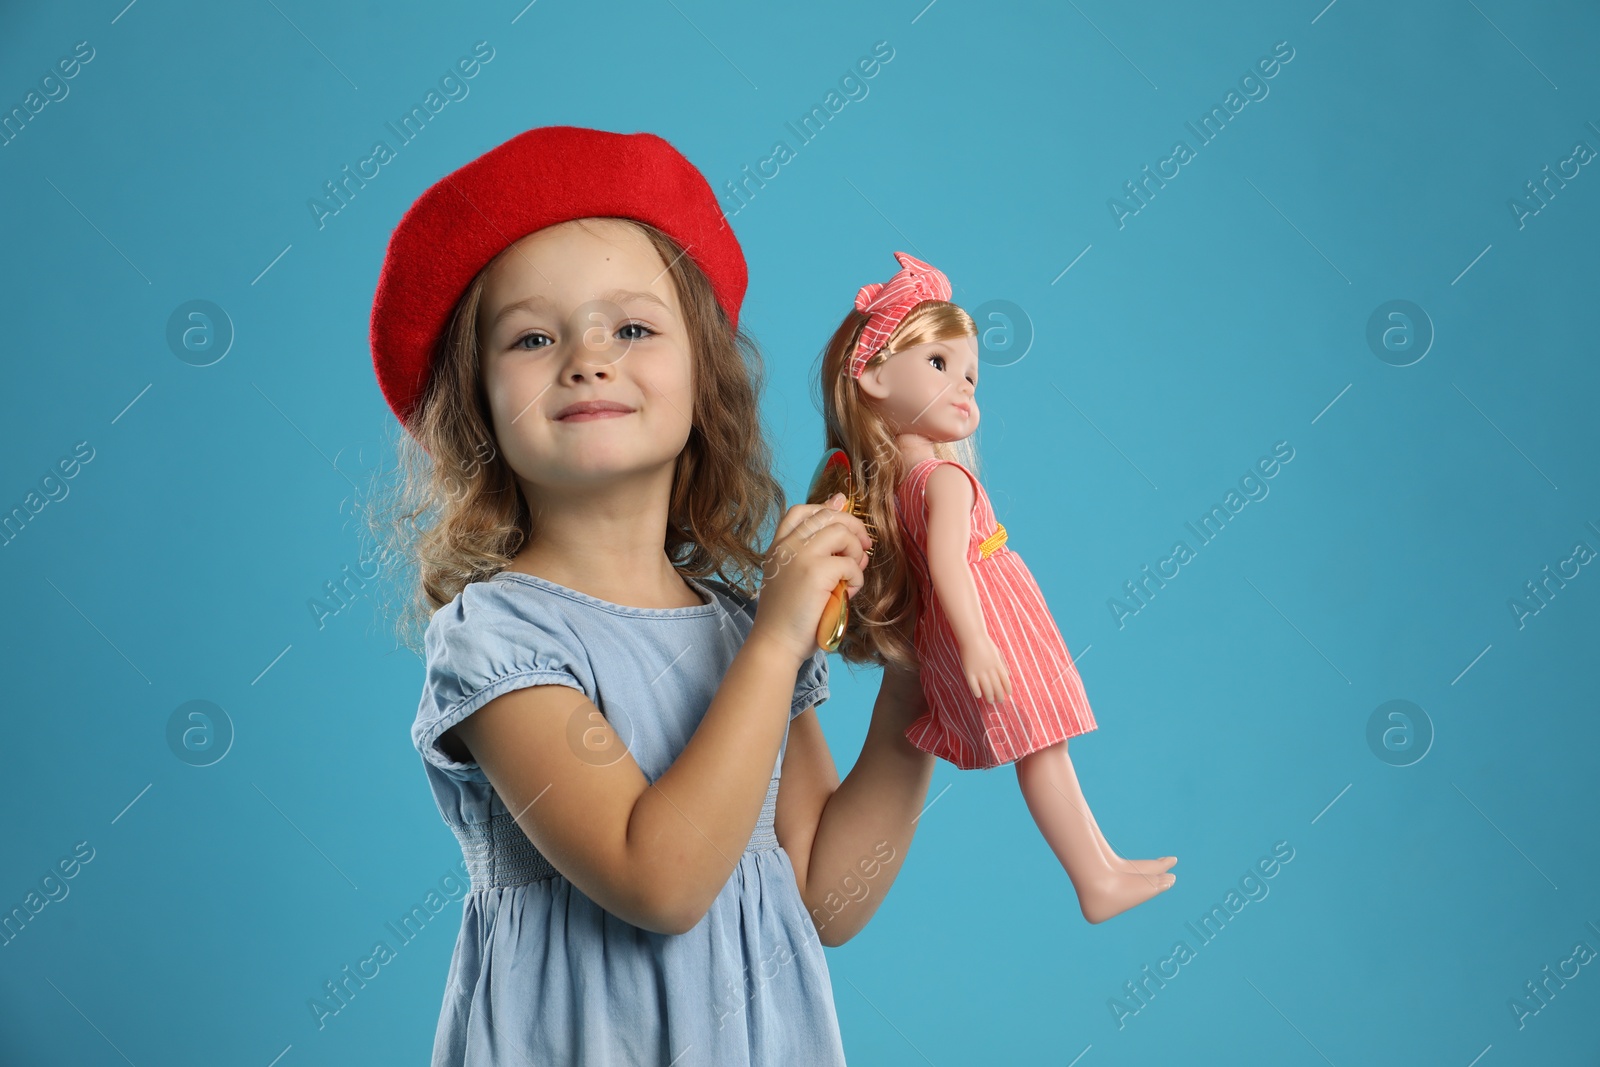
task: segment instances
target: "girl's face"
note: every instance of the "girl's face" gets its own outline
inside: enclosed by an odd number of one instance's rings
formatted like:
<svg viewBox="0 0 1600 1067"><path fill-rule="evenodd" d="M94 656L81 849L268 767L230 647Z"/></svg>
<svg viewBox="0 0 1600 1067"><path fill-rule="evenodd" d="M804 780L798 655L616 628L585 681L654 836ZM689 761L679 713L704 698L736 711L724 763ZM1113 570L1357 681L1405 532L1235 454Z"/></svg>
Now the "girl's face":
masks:
<svg viewBox="0 0 1600 1067"><path fill-rule="evenodd" d="M967 439L978 427L979 411L974 397L979 367L977 340L974 335L954 339L934 341L899 350L878 365L867 368L860 377L860 385L874 408L897 434L916 433L938 443Z"/></svg>
<svg viewBox="0 0 1600 1067"><path fill-rule="evenodd" d="M482 373L495 435L502 455L526 486L570 489L637 482L656 475L668 483L690 431L693 402L690 344L673 282L657 251L639 230L618 220L592 219L560 223L517 241L486 278L478 314ZM584 402L603 402L617 409L592 413L571 410Z"/></svg>

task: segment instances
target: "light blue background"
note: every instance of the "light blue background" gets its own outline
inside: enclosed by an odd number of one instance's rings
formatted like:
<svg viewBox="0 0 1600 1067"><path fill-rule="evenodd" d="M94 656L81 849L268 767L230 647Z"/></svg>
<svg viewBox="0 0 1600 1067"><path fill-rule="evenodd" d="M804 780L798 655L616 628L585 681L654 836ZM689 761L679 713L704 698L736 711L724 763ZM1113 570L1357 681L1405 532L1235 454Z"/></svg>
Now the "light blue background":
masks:
<svg viewBox="0 0 1600 1067"><path fill-rule="evenodd" d="M810 368L860 283L886 277L900 248L945 268L967 307L1011 300L1034 338L1025 358L982 375L984 481L1080 662L1101 729L1071 749L1107 836L1127 856L1180 855L1173 891L1105 925L1089 926L1023 804L1011 769L963 773L942 762L905 869L871 926L829 957L847 1050L854 1064L1581 1064L1600 1053L1600 965L1590 964L1519 1030L1508 1001L1581 940L1600 950L1595 769L1599 576L1587 565L1520 628L1507 602L1583 542L1600 549L1595 412L1600 173L1592 162L1520 229L1507 203L1582 140L1600 150L1600 16L1592 5L1461 2L1207 5L828 3L784 10L687 0L633 4L111 3L7 6L0 29L0 108L10 109L81 39L96 56L0 155L6 321L0 507L10 510L81 440L96 455L4 549L7 765L0 908L10 910L82 840L95 856L0 954L0 1063L293 1065L426 1062L459 911L454 903L320 1030L306 1004L460 861L407 738L423 674L365 598L318 627L307 603L359 555L355 490L392 461L393 420L374 383L366 337L386 237L410 201L440 176L527 127L554 123L658 132L678 145L719 189L787 140L796 156L732 218L752 268L744 317L769 354L766 413L793 500L821 449ZM496 56L324 229L306 205L481 39ZM1295 451L1255 500L1121 628L1107 605L1282 440ZM1158 160L1280 40L1295 58L1122 229L1106 201ZM1121 1029L1108 1002L1172 947L1279 840L1294 860ZM223 706L237 734L225 759L197 769L175 759L164 733L174 708L197 698ZM225 359L195 368L167 348L168 316L193 298L220 304L238 333ZM1366 344L1368 316L1394 298L1424 307L1438 335L1420 363L1392 367ZM1437 733L1420 763L1394 768L1367 747L1368 717L1393 698L1421 705ZM833 698L820 713L842 773L860 748L877 682L834 661ZM881 40L895 54L809 145L786 129Z"/></svg>

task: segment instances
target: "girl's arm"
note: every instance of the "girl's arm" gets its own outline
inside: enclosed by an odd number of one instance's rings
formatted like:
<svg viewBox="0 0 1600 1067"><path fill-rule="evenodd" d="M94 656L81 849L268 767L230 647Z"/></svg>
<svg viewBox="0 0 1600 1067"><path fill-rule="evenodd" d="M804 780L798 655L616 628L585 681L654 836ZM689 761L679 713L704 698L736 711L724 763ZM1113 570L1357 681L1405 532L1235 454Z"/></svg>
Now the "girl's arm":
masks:
<svg viewBox="0 0 1600 1067"><path fill-rule="evenodd" d="M740 647L698 728L670 768L651 784L598 708L582 692L557 684L516 689L493 699L454 727L525 834L558 871L604 910L638 927L664 934L684 933L698 923L730 876L754 830L782 739L801 661L790 649L753 632Z"/></svg>
<svg viewBox="0 0 1600 1067"><path fill-rule="evenodd" d="M791 722L777 804L776 832L793 865L801 894L824 946L840 946L862 929L879 907L904 862L931 779L935 757L916 748L904 736L906 729L925 709L919 674L886 666L866 739L850 774L841 783L814 710L806 710Z"/></svg>
<svg viewBox="0 0 1600 1067"><path fill-rule="evenodd" d="M801 893L824 946L839 946L859 932L873 916L897 875L910 844L931 779L935 758L906 741L905 730L927 709L918 673L886 667L866 741L851 772L841 784L814 711L802 713L791 724L777 806L777 833L794 866ZM1004 664L988 634L974 577L966 558L974 493L967 475L953 466L941 463L929 476L927 486L929 574L966 660L975 653L992 657L992 664L981 664L975 690L996 700L1009 685Z"/></svg>
<svg viewBox="0 0 1600 1067"><path fill-rule="evenodd" d="M499 695L453 727L529 840L563 876L608 912L636 926L664 934L685 933L702 919L737 865L753 833L785 733L800 665L816 649L815 634L824 601L842 579L859 589L869 536L858 519L841 511L802 505L791 508L779 525L771 555L776 572L764 581L756 621L731 663L698 727L670 768L651 784L597 707L583 693L563 685L531 686Z"/></svg>

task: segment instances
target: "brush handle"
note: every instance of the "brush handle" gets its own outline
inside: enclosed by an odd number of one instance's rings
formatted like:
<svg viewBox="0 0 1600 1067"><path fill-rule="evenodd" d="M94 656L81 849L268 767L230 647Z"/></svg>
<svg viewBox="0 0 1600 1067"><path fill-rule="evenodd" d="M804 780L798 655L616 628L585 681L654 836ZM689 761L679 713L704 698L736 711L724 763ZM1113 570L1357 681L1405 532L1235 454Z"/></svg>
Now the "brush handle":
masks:
<svg viewBox="0 0 1600 1067"><path fill-rule="evenodd" d="M848 619L848 582L842 578L837 588L830 596L822 613L817 634L818 643L826 651L831 652L837 649L845 632Z"/></svg>

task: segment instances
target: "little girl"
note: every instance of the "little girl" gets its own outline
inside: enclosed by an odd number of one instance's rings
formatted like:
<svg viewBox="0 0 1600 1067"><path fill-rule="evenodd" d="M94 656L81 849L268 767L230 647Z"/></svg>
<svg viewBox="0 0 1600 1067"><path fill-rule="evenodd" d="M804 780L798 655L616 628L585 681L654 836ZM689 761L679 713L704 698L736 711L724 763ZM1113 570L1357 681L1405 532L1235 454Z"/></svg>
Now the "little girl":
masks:
<svg viewBox="0 0 1600 1067"><path fill-rule="evenodd" d="M929 707L906 731L911 743L964 769L985 769L1012 762L1030 813L1074 885L1084 918L1099 923L1173 886L1175 858L1124 860L1107 844L1082 794L1067 748L1068 739L1097 728L1081 681L1037 584L1008 539L972 469L979 365L975 323L950 299L951 287L943 272L903 252L894 253L902 268L886 282L866 284L822 354L821 379L828 448L842 448L850 458L857 508L879 535L862 596L852 599L841 654L849 662L918 664Z"/></svg>
<svg viewBox="0 0 1600 1067"><path fill-rule="evenodd" d="M390 241L372 312L374 364L383 393L410 436L401 460L415 466L396 525L417 562L427 679L411 734L443 818L459 840L471 878L433 1048L433 1065L844 1064L824 951L862 929L895 879L928 788L933 762L902 735L924 708L915 672L887 670L861 758L841 785L812 709L828 697L826 658L815 637L824 604L840 581L859 589L870 536L839 498L784 511L765 553L757 540L783 504L758 419L759 352L737 325L747 275L742 253L704 177L665 140L558 126L524 132L440 180L406 212ZM761 571L759 610L750 579Z"/></svg>

